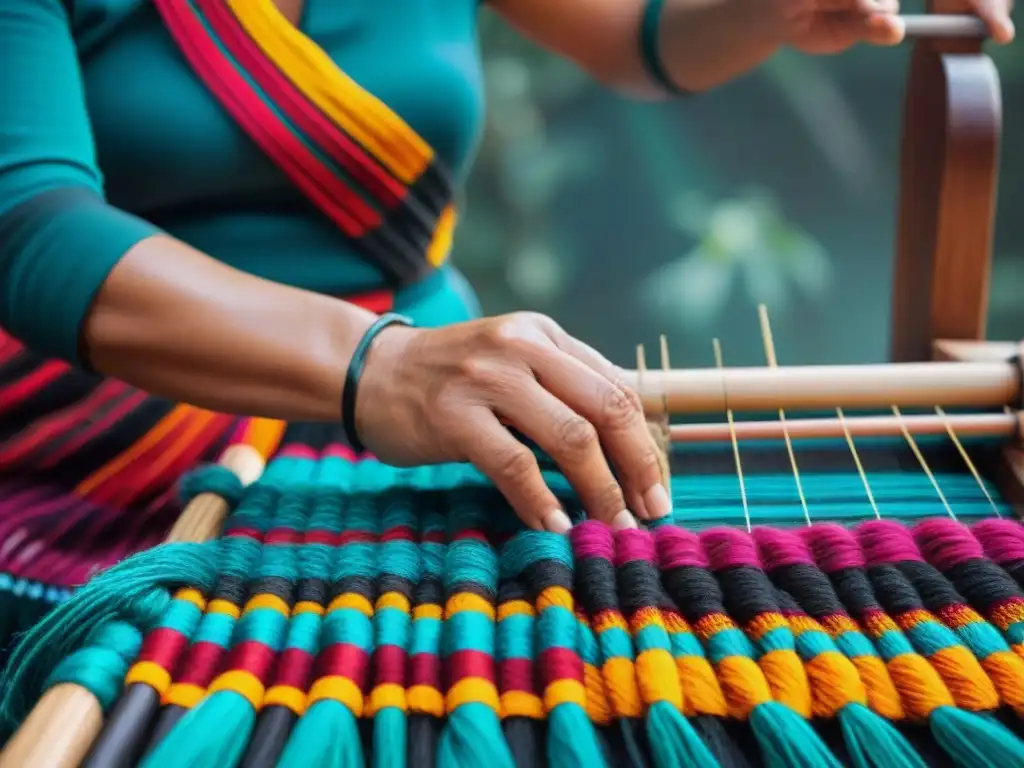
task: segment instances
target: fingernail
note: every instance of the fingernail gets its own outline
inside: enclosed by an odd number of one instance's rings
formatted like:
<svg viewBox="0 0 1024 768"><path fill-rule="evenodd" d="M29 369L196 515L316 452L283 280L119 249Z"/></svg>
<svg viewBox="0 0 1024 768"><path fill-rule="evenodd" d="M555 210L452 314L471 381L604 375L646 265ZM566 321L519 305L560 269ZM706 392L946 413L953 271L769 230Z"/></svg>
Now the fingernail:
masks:
<svg viewBox="0 0 1024 768"><path fill-rule="evenodd" d="M572 527L571 522L567 515L561 510L554 510L545 517L542 522L545 529L550 532L561 534L567 533Z"/></svg>
<svg viewBox="0 0 1024 768"><path fill-rule="evenodd" d="M660 519L669 515L672 511L672 504L665 486L661 483L657 483L644 493L643 500L649 516L652 519Z"/></svg>
<svg viewBox="0 0 1024 768"><path fill-rule="evenodd" d="M611 527L615 530L620 530L633 529L638 527L635 519L629 511L623 510L614 517L611 523Z"/></svg>

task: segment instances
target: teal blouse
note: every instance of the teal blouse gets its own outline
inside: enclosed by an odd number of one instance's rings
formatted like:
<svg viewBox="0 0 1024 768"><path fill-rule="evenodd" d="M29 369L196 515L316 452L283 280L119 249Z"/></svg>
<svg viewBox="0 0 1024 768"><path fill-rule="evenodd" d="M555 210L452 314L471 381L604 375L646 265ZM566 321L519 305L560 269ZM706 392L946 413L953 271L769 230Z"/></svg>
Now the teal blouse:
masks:
<svg viewBox="0 0 1024 768"><path fill-rule="evenodd" d="M357 253L340 233L249 140L188 68L148 0L17 0L0 6L0 326L40 353L75 361L79 327L100 285L121 256L139 241L161 230L234 267L273 280L336 296L382 287L385 274ZM465 177L480 136L483 119L483 82L477 35L478 0L402 0L400 13L383 0L307 0L301 27L353 79L386 103L430 143L460 181ZM475 312L468 290L450 268L398 296L398 309L416 308L422 322L455 321Z"/></svg>

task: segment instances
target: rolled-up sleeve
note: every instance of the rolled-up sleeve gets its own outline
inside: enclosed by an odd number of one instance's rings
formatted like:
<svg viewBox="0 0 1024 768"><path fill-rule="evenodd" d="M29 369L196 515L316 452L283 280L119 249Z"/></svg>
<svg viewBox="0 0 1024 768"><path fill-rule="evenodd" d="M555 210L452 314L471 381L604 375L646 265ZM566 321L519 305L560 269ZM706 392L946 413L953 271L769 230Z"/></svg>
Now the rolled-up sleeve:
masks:
<svg viewBox="0 0 1024 768"><path fill-rule="evenodd" d="M97 165L77 54L62 0L19 0L0 3L0 326L38 353L78 363L79 330L102 283L122 256L138 242L160 231L155 226L107 204L103 194L103 179Z"/></svg>

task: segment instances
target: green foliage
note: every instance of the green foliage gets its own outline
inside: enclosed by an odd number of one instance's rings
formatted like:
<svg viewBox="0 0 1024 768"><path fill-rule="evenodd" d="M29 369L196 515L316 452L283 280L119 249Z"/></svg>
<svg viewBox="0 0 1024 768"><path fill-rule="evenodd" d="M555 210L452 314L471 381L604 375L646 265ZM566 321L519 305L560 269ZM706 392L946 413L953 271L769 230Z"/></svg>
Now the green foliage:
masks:
<svg viewBox="0 0 1024 768"><path fill-rule="evenodd" d="M635 104L603 91L574 66L537 48L485 11L481 16L488 94L488 126L467 191L467 215L460 229L454 260L475 286L488 313L527 308L548 312L602 350L619 350L664 331L685 335L754 336L753 305L766 302L775 318L793 318L787 333L797 359L826 359L839 344L850 359L884 356L893 252L899 128L908 49L859 49L840 56L815 58L782 52L751 75L712 93L659 105ZM1021 194L1009 180L1024 174L1024 147L1011 125L1024 115L1024 55L1020 44L991 51L1002 76L1005 119L1000 222L992 306L994 333L1024 326L1024 222L1011 214Z"/></svg>

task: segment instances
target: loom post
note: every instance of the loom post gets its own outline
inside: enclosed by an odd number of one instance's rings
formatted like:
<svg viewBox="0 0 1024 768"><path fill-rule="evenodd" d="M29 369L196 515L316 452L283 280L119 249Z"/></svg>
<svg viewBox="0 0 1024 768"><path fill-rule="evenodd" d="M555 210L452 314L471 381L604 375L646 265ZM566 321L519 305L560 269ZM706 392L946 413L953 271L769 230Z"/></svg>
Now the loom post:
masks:
<svg viewBox="0 0 1024 768"><path fill-rule="evenodd" d="M49 689L40 699L0 754L0 768L25 768L29 766L45 766L49 768L76 768L85 758L100 734L104 721L102 709L95 696L84 687L71 684L61 684ZM169 535L167 541L186 542L200 542L215 538L228 511L228 503L214 494L201 494L188 505ZM240 444L227 448L219 463L236 474L243 483L251 482L261 474L266 459L260 451L250 445Z"/></svg>

